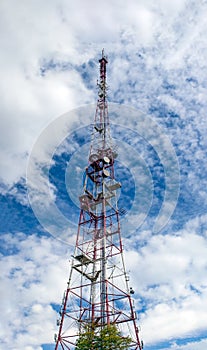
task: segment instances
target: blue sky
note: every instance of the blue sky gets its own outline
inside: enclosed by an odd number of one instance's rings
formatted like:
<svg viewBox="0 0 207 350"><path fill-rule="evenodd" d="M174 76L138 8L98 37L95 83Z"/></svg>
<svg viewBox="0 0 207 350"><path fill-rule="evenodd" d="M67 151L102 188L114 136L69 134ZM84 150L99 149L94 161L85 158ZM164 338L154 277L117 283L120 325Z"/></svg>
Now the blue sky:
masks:
<svg viewBox="0 0 207 350"><path fill-rule="evenodd" d="M97 90L96 86L99 70L98 60L104 46L109 62L107 69L109 112L112 124L112 136L118 148L117 175L123 186L118 203L128 211L122 218L122 226L126 264L135 293L135 299L143 341L147 350L207 350L207 212L207 172L206 168L207 132L207 80L207 53L206 24L207 0L182 0L166 1L139 0L119 1L104 1L104 9L99 2L78 0L72 3L65 0L39 1L22 1L16 8L14 0L6 0L0 4L1 28L1 91L0 146L1 168L0 177L1 303L2 326L0 332L0 342L2 349L48 350L53 348L53 336L56 331L57 307L61 302L67 279L70 259L78 221L78 193L82 183L83 169L87 162L90 136L90 125L93 121ZM161 217L156 226L159 211Z"/></svg>

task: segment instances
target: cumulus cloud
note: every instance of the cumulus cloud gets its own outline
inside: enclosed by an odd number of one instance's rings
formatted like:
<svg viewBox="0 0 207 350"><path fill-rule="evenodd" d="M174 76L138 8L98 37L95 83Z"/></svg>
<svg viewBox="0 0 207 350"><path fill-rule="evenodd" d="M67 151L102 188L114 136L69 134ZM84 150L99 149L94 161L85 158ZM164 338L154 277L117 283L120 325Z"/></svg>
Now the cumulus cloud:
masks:
<svg viewBox="0 0 207 350"><path fill-rule="evenodd" d="M5 199L8 192L23 205L28 204L25 192L21 192L15 184L24 184L28 156L41 131L54 119L72 108L95 102L99 54L104 46L109 58L108 73L109 101L130 105L148 114L163 127L164 132L172 141L179 161L181 175L180 179L181 191L174 217L163 234L153 235L147 220L136 238L125 234L126 264L131 271L131 282L137 291L136 305L140 313L144 339L148 345L168 340L170 345L165 349L191 350L206 350L206 340L195 339L206 329L206 236L207 175L206 170L207 125L206 120L206 63L207 59L206 38L206 14L207 4L205 0L193 1L177 0L173 1L131 0L127 2L105 0L103 9L99 2L78 0L74 2L53 0L49 2L33 1L22 1L16 6L12 0L0 3L1 17L1 80L0 84L1 102L1 137L0 141L1 177L0 189ZM51 303L58 303L65 287L67 254L61 243L45 237L39 238L35 235L27 237L23 234L4 236L3 243L6 253L2 257L2 297L1 310L4 320L1 336L5 349L41 350L43 343L50 343L56 315ZM131 217L130 224L135 224L144 218L140 212ZM44 191L48 186L43 175L38 185ZM196 338L181 344L176 338L188 338L189 334ZM56 187L50 183L50 194L56 199ZM39 161L44 162L47 155L43 150L39 154ZM68 121L69 128L73 126L74 120L71 116ZM57 138L57 130L52 130L54 142ZM170 200L164 214L172 209ZM68 145L71 153L77 145ZM144 159L152 167L152 159ZM164 149L167 144L159 143ZM140 151L141 156L148 154ZM43 334L42 323L45 327ZM134 172L138 169L136 164Z"/></svg>
<svg viewBox="0 0 207 350"><path fill-rule="evenodd" d="M190 335L195 337L206 330L207 323L206 312L207 308L206 299L207 288L206 269L206 264L207 242L205 237L198 234L195 229L197 221L202 219L196 218L186 225L186 228L171 235L164 235L148 236L147 242L137 250L128 250L129 243L125 244L126 252L126 266L130 269L131 283L137 293L137 304L140 311L140 318L143 329L144 337L147 343L161 342L168 339L181 338ZM159 332L160 328L163 332Z"/></svg>
<svg viewBox="0 0 207 350"><path fill-rule="evenodd" d="M103 12L100 6L92 1L93 6L88 6L80 0L73 4L63 1L59 2L53 1L48 4L43 4L39 2L21 2L17 11L13 10L12 1L8 1L1 4L2 19L1 23L3 36L1 73L2 119L1 157L4 164L2 175L3 181L9 184L18 180L20 176L24 176L25 160L37 135L50 120L75 106L85 103L94 101L94 92L85 87L78 67L92 58L97 57L97 48L99 52L104 44L110 53L111 70L110 87L112 94L120 92L114 100L118 102L124 97L125 102L135 103L133 96L133 91L127 83L131 79L136 82L136 92L142 87L144 93L140 93L136 105L147 111L146 97L155 89L159 87L159 77L154 69L170 62L169 55L172 59L175 55L167 49L167 41L173 43L176 53L184 50L185 44L196 45L196 50L200 50L204 44L201 40L197 41L197 37L201 38L204 31L205 22L203 16L204 2L196 9L193 4L187 6L186 12L185 1L173 2L173 5L160 0L155 5L152 1L142 2L129 1L126 8L123 2L105 2L105 10L107 15L103 16ZM52 66L44 77L41 73L43 61L50 63L54 61L59 64L59 71ZM142 73L143 64L135 58L138 51L144 59L145 68ZM187 17L191 31L184 27L185 17ZM186 53L190 60L191 47L185 47ZM61 64L70 63L70 67L61 69ZM167 24L167 31L161 35L162 30ZM15 171L10 170L15 161ZM179 38L179 32L182 32L182 42ZM147 84L144 80L147 72L148 78ZM180 51L176 46L180 41ZM173 70L176 62L171 62ZM152 50L148 50L150 41ZM118 89L124 83L124 88ZM193 12L196 16L192 19Z"/></svg>
<svg viewBox="0 0 207 350"><path fill-rule="evenodd" d="M68 263L69 253L65 247L53 239L44 237L38 238L35 234L27 237L23 232L15 235L7 234L1 236L1 242L7 255L1 257L1 313L4 317L0 333L1 345L10 350L27 349L42 349L41 344L52 343L53 339L53 334L56 330L55 324L56 320L56 311L53 309L52 304L59 304L66 285L68 274Z"/></svg>
<svg viewBox="0 0 207 350"><path fill-rule="evenodd" d="M206 312L207 306L206 302L207 298L206 262L207 244L206 238L200 235L194 230L190 230L186 228L171 235L160 235L154 236L146 232L142 232L143 245L137 250L137 243L140 238L134 237L124 240L126 266L130 276L130 284L135 291L135 303L142 328L142 336L147 346L166 341L170 342L169 349L190 349L190 345L179 346L175 339L191 336L198 337L206 328L207 323ZM6 234L1 237L1 241L6 253L1 259L1 277L2 281L1 296L2 300L1 307L1 312L4 316L4 321L0 336L5 347L9 349L31 348L37 349L41 344L52 343L52 336L56 331L55 322L57 315L53 307L60 304L62 294L66 286L69 268L68 260L72 252L62 243L47 237L27 236L21 232L15 235ZM201 350L206 342L202 341L199 346Z"/></svg>

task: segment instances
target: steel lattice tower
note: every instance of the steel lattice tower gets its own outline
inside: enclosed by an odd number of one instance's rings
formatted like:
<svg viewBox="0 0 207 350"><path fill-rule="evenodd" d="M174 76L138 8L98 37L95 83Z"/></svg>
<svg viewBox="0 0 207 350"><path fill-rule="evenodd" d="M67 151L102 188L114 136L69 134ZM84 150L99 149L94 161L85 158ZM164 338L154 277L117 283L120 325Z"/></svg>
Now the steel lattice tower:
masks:
<svg viewBox="0 0 207 350"><path fill-rule="evenodd" d="M138 328L136 324L136 314L132 297L133 291L128 285L128 277L125 269L120 224L120 217L123 213L117 206L117 197L122 185L115 179L114 170L114 164L117 153L110 136L110 129L106 96L107 92L106 77L106 71L107 59L102 51L102 56L100 60L100 79L98 83L98 97L88 162L85 172L85 180L82 194L79 198L80 202L80 212L75 250L72 259L69 280L63 298L60 313L60 317L57 321L59 330L55 337L55 350L74 349L78 338L85 330L86 325L91 325L98 332L107 325L115 324L123 336L129 336L132 340L129 348L142 350L143 342L139 340Z"/></svg>

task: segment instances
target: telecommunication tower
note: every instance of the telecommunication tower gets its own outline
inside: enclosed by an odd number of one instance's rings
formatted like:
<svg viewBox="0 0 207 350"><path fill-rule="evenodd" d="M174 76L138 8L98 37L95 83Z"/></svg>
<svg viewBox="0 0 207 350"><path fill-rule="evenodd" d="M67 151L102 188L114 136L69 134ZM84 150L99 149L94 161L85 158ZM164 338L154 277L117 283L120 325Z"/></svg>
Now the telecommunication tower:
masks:
<svg viewBox="0 0 207 350"><path fill-rule="evenodd" d="M69 279L64 294L57 324L60 328L55 336L55 350L70 350L75 349L79 337L84 333L87 326L93 327L98 334L104 327L115 324L123 338L129 336L131 340L129 349L139 350L143 349L143 343L139 338L139 332L136 322L136 313L132 296L134 292L128 285L129 278L125 269L121 235L120 218L124 210L118 208L117 199L122 184L115 179L114 164L117 153L111 139L107 101L106 66L108 62L103 50L100 62L100 78L98 82L98 97L92 134L88 163L85 173L85 179L82 194L79 198L80 202L80 213L74 253L72 257Z"/></svg>

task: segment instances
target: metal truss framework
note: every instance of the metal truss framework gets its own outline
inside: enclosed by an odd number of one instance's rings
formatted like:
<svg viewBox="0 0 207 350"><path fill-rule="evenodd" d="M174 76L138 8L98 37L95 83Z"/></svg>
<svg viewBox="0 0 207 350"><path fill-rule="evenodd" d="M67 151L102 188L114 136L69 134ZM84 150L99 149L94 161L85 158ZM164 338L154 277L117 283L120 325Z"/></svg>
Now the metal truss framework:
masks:
<svg viewBox="0 0 207 350"><path fill-rule="evenodd" d="M85 331L87 325L91 325L98 333L105 325L116 324L123 337L128 336L132 339L129 349L143 349L143 343L139 338L139 332L136 323L136 313L132 297L133 291L128 285L129 279L125 269L120 224L120 215L124 214L124 210L118 208L117 201L121 186L120 182L116 181L114 173L114 163L117 156L116 149L113 145L111 138L106 97L107 93L106 76L106 69L107 59L102 51L102 57L99 61L100 65L100 79L98 83L98 98L93 128L91 145L89 155L88 165L85 171L85 180L83 188L83 194L79 197L80 203L80 212L75 250L72 260L68 284L63 297L60 313L60 318L56 321L59 328L58 334L55 335L55 350L75 349L78 337Z"/></svg>

